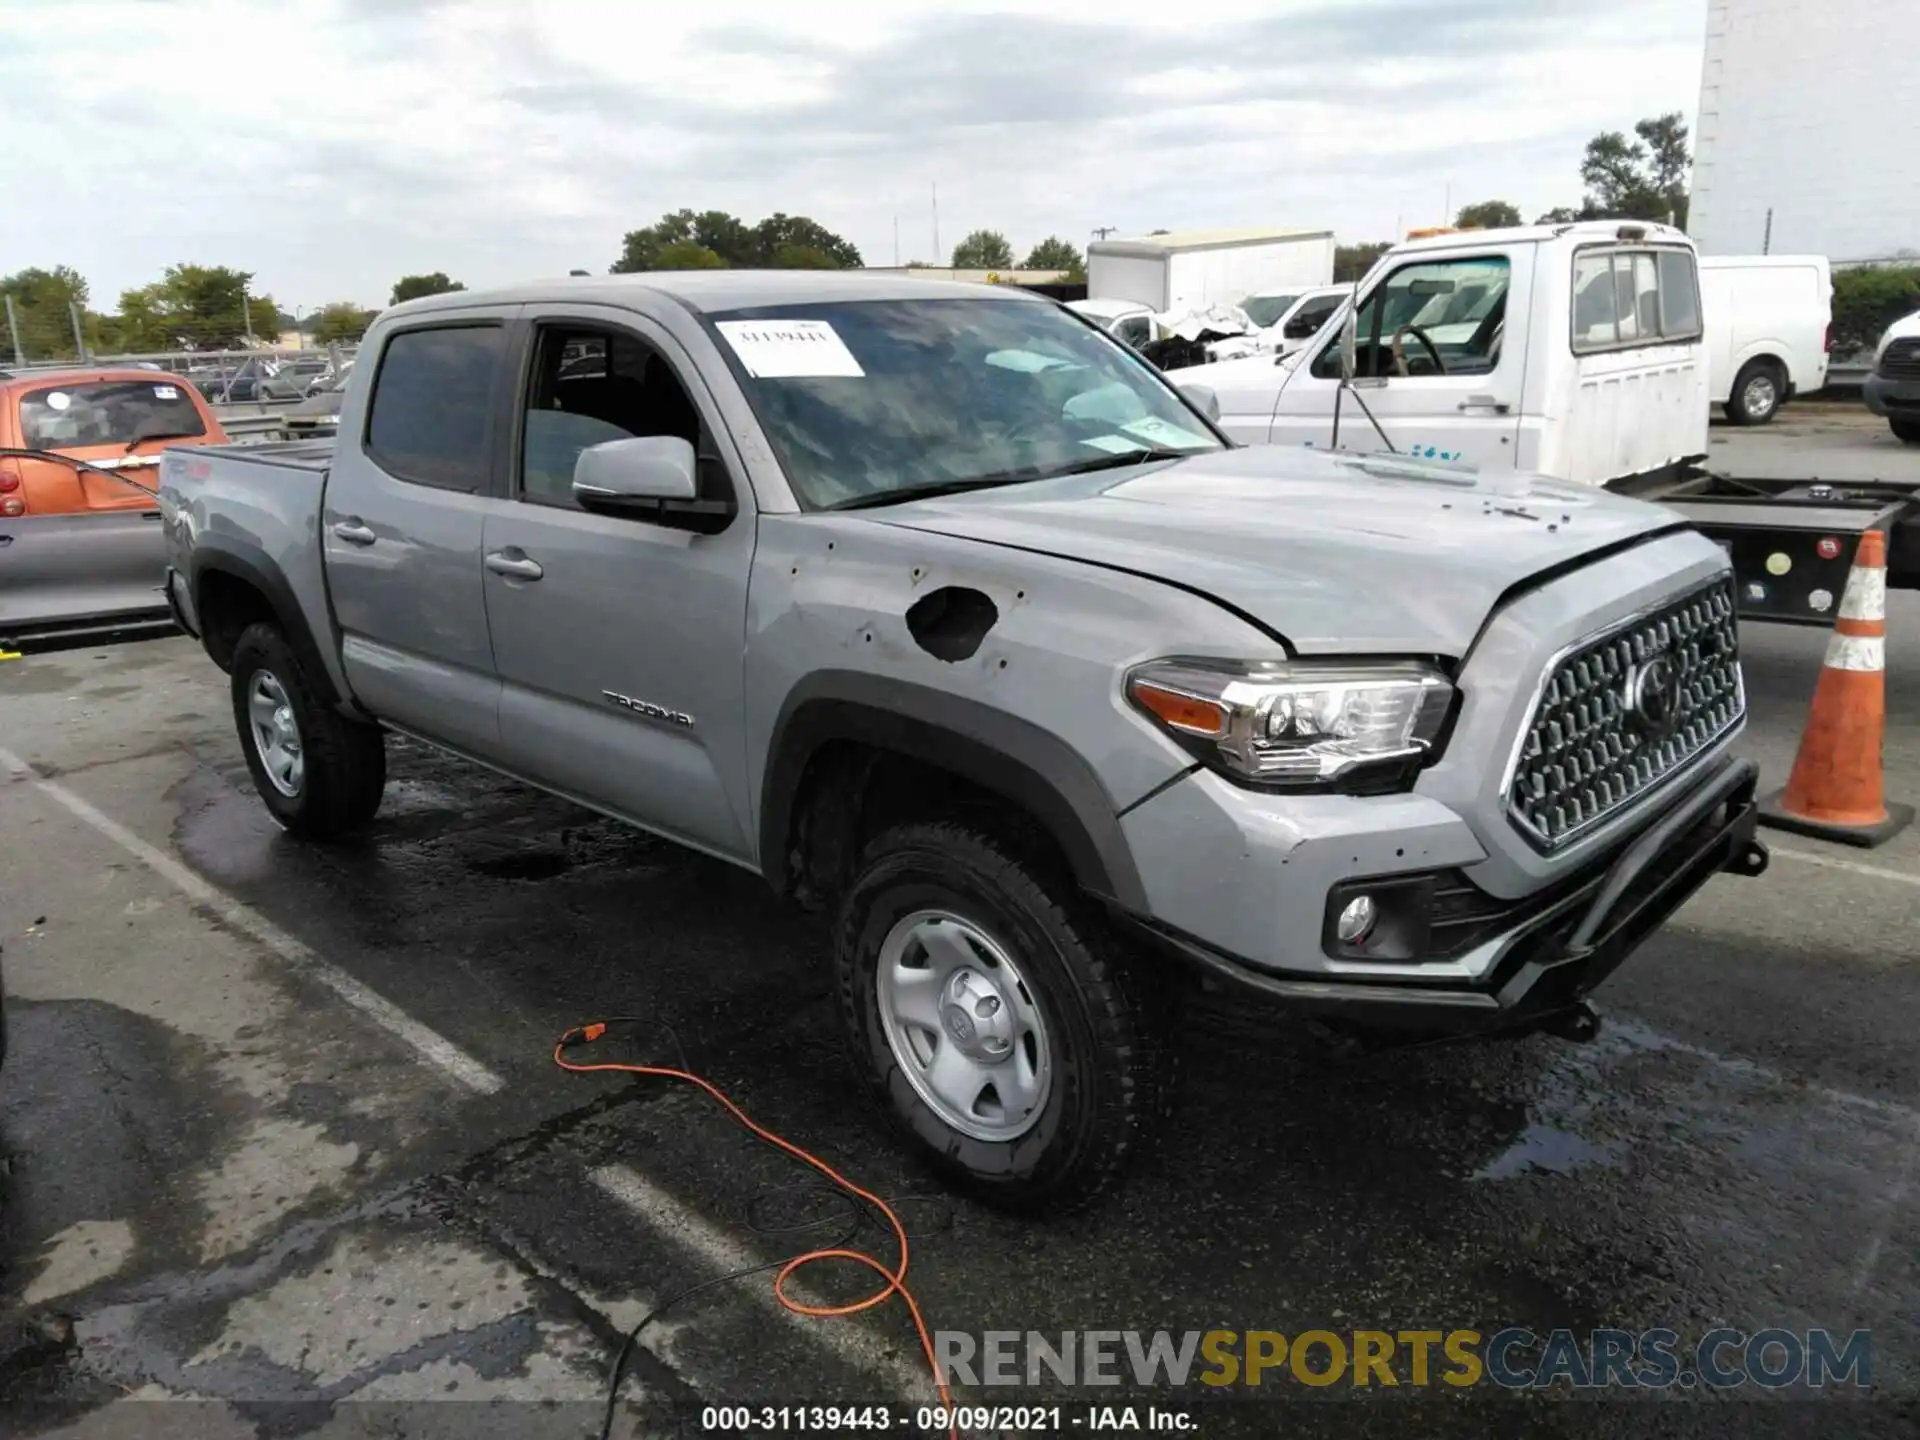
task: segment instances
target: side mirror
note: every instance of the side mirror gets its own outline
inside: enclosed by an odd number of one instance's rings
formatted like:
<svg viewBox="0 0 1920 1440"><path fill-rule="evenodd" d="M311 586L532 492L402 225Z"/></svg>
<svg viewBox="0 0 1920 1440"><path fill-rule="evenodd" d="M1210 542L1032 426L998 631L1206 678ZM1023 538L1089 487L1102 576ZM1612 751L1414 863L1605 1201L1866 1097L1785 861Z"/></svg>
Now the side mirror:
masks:
<svg viewBox="0 0 1920 1440"><path fill-rule="evenodd" d="M684 439L671 436L644 436L606 442L583 449L576 460L571 495L584 510L651 513L668 501L692 502L698 494L697 458L694 446Z"/></svg>
<svg viewBox="0 0 1920 1440"><path fill-rule="evenodd" d="M570 495L581 509L591 513L646 520L662 526L703 535L716 535L730 526L739 508L732 496L700 500L699 461L694 444L675 436L642 436L604 442L581 450L576 460Z"/></svg>
<svg viewBox="0 0 1920 1440"><path fill-rule="evenodd" d="M1344 382L1350 382L1357 372L1357 303L1350 303L1347 308L1342 321L1339 344L1341 377Z"/></svg>
<svg viewBox="0 0 1920 1440"><path fill-rule="evenodd" d="M1211 420L1217 423L1220 418L1220 405L1216 391L1208 385L1194 384L1181 384L1178 388L1184 397Z"/></svg>

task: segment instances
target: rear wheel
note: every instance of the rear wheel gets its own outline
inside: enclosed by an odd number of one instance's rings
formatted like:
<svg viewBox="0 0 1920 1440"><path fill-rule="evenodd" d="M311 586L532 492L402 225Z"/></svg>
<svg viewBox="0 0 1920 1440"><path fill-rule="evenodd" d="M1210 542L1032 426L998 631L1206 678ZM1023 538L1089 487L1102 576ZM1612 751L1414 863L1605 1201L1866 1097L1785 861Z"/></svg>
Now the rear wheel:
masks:
<svg viewBox="0 0 1920 1440"><path fill-rule="evenodd" d="M1726 408L1727 418L1734 423L1742 425L1759 425L1771 421L1785 398L1785 380L1778 364L1771 360L1757 359L1747 363L1737 375Z"/></svg>
<svg viewBox="0 0 1920 1440"><path fill-rule="evenodd" d="M1907 444L1920 444L1920 420L1911 420L1890 418L1888 423L1895 437Z"/></svg>
<svg viewBox="0 0 1920 1440"><path fill-rule="evenodd" d="M281 632L270 624L253 624L239 636L231 661L231 694L237 728L253 781L268 809L289 832L304 838L331 839L365 826L378 809L385 783L383 734L377 727L348 719L323 702Z"/></svg>
<svg viewBox="0 0 1920 1440"><path fill-rule="evenodd" d="M1169 1082L1153 1022L1139 996L1133 958L1107 936L1072 884L986 834L958 823L915 823L892 829L871 842L841 906L835 958L842 1017L857 1068L908 1142L950 1181L993 1204L1024 1211L1065 1211L1091 1202L1114 1183L1156 1118Z"/></svg>

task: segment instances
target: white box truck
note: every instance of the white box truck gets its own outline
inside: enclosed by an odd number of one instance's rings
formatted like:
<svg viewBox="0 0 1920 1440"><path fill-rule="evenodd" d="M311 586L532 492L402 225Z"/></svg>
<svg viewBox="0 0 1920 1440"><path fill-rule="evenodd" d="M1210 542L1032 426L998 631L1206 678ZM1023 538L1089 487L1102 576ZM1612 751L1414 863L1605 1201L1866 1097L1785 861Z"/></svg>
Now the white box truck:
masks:
<svg viewBox="0 0 1920 1440"><path fill-rule="evenodd" d="M1137 238L1095 241L1088 248L1088 298L1098 300L1125 300L1141 304L1158 314L1203 310L1211 306L1236 304L1251 293L1293 286L1303 290L1332 282L1335 243L1332 230L1265 229L1253 228L1161 233Z"/></svg>

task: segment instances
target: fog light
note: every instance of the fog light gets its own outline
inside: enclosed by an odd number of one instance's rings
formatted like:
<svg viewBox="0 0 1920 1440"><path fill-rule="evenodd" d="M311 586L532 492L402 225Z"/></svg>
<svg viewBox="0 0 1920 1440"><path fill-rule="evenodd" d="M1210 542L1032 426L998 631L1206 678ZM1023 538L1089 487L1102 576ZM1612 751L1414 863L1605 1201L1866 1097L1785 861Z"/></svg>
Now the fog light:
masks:
<svg viewBox="0 0 1920 1440"><path fill-rule="evenodd" d="M1336 935L1343 944L1360 945L1372 930L1377 919L1378 909L1375 901L1370 895L1361 895L1348 903L1339 914L1336 924Z"/></svg>

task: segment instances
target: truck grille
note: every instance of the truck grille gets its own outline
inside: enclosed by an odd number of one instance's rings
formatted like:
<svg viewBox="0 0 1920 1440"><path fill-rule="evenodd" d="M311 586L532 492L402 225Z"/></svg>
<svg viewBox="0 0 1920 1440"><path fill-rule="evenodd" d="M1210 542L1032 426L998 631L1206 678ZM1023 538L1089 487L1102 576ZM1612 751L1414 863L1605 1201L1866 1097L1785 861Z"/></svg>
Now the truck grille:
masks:
<svg viewBox="0 0 1920 1440"><path fill-rule="evenodd" d="M1920 338L1901 338L1890 343L1878 362L1877 369L1881 375L1889 378L1920 379Z"/></svg>
<svg viewBox="0 0 1920 1440"><path fill-rule="evenodd" d="M1586 832L1677 771L1730 730L1745 710L1732 579L1724 576L1581 643L1554 662L1526 729L1505 795L1510 820L1536 848L1550 852Z"/></svg>

